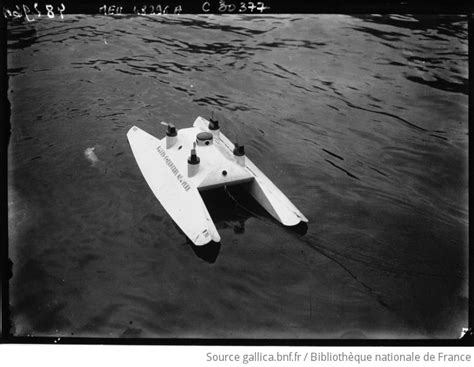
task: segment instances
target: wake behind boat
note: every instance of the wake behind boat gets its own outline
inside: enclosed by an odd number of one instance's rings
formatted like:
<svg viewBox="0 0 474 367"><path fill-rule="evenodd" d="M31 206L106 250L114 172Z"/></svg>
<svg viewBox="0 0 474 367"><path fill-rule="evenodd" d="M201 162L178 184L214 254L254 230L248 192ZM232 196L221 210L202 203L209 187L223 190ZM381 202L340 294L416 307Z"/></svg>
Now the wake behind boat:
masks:
<svg viewBox="0 0 474 367"><path fill-rule="evenodd" d="M245 155L244 147L233 143L221 132L217 120L198 117L192 127L178 130L173 124L162 123L167 126L166 136L160 140L135 126L128 131L127 135L133 154L144 177L154 194L171 217L191 241L199 247L212 241L220 243L220 236L199 192L203 190L248 182L249 192L274 218L286 226L295 226L308 220L291 202Z"/></svg>

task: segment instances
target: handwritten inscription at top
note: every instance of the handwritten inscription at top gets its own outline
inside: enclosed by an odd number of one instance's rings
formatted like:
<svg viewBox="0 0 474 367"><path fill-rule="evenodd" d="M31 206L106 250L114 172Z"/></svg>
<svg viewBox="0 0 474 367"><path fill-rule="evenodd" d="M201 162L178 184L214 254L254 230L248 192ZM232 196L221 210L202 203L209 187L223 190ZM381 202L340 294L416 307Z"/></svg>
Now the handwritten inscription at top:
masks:
<svg viewBox="0 0 474 367"><path fill-rule="evenodd" d="M66 8L64 4L60 2L60 5L55 7L50 4L45 4L42 6L35 2L31 8L27 5L23 4L19 5L15 5L11 8L3 7L3 12L4 18L9 19L24 19L28 22L32 22L44 16L48 18L52 19L58 16L62 19L64 19L63 14ZM57 14L54 12L57 11Z"/></svg>
<svg viewBox="0 0 474 367"><path fill-rule="evenodd" d="M270 10L270 6L265 6L264 2L241 1L236 2L221 0L219 0L217 5L209 0L210 1L205 1L202 5L202 11L206 13L210 12L227 13L255 13L259 12L262 13L266 10Z"/></svg>
<svg viewBox="0 0 474 367"><path fill-rule="evenodd" d="M99 14L110 15L132 14L143 15L153 15L176 14L180 14L186 11L181 5L159 4L145 4L128 8L124 5L105 4L99 8ZM263 3L265 2L239 1L235 2L223 0L205 0L198 10L204 13L262 13L265 11L271 8Z"/></svg>
<svg viewBox="0 0 474 367"><path fill-rule="evenodd" d="M35 1L31 7L24 4L7 7L3 6L3 14L6 19L14 19L23 18L30 22L34 21L44 16L48 18L54 18L57 14L62 19L64 18L63 14L66 8L63 3L55 7L49 4L39 5ZM183 8L181 5L159 4L147 4L136 6L136 5L126 10L125 5L105 4L98 8L99 14L108 15L134 14L141 15L183 14ZM206 0L201 5L200 11L204 13L261 13L271 8L262 2L242 1L233 2L232 0Z"/></svg>
<svg viewBox="0 0 474 367"><path fill-rule="evenodd" d="M138 6L134 6L129 9L123 6L113 5L109 5L105 4L99 8L99 14L110 15L132 14L143 15L151 15L174 14L180 14L182 11L182 6L180 5L156 4L152 5L146 4Z"/></svg>

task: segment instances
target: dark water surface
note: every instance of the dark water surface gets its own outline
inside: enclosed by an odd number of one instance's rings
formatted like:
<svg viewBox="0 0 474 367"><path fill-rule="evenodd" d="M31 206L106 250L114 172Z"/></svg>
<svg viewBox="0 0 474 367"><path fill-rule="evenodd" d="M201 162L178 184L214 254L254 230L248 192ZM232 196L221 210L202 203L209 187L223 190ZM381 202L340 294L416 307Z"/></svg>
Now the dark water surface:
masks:
<svg viewBox="0 0 474 367"><path fill-rule="evenodd" d="M9 147L9 252L14 264L10 298L14 335L159 337L308 338L456 338L467 324L468 128L467 24L465 18L390 16L167 16L115 17L70 15L63 20L41 19L32 23L8 23L8 55L12 134ZM162 138L161 120L175 123L178 128L189 127L197 116L209 117L212 110L219 117L223 133L246 145L247 154L311 221L304 236L284 228L240 192L213 192L205 198L223 241L206 262L206 254L197 253L154 197L139 170L125 136L132 124ZM96 163L85 157L87 148L95 148Z"/></svg>

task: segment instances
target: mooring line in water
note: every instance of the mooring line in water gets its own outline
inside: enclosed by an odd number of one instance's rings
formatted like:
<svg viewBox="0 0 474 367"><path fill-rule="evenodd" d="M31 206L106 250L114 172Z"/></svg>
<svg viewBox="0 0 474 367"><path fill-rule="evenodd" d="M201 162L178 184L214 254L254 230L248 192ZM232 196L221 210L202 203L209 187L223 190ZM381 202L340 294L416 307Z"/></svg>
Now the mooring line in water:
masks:
<svg viewBox="0 0 474 367"><path fill-rule="evenodd" d="M308 245L317 252L330 260L338 265L347 273L371 295L375 298L380 305L386 308L392 312L396 312L390 308L387 303L382 300L382 296L376 293L373 288L372 288L359 279L353 272L340 261L334 257L330 255L324 250L318 247L313 246L308 239L304 239L300 237L297 237L301 240ZM258 215L238 202L236 198L231 194L226 185L224 185L224 189L227 194L234 202L238 206L253 216L265 222L270 222L270 220L259 215ZM303 264L309 267L309 264L305 263Z"/></svg>
<svg viewBox="0 0 474 367"><path fill-rule="evenodd" d="M305 239L298 237L301 241L305 243L320 254L337 264L368 292L370 294L375 297L378 303L382 306L388 309L393 312L390 308L382 299L381 295L377 294L373 289L362 281L347 267L340 261L326 252L326 250L314 246L310 243L309 239ZM270 223L270 220L259 215L255 213L238 202L236 198L231 194L226 185L224 185L224 189L227 194L234 202L238 206L253 216L265 222ZM305 265L309 265L305 263Z"/></svg>
<svg viewBox="0 0 474 367"><path fill-rule="evenodd" d="M387 304L382 300L382 296L376 293L373 288L369 286L364 282L357 277L353 272L340 261L335 258L327 253L319 247L315 247L309 244L309 241L303 241L310 245L314 249L321 254L338 265L345 271L358 283L370 293L371 295L375 297L379 304L393 312Z"/></svg>
<svg viewBox="0 0 474 367"><path fill-rule="evenodd" d="M269 219L257 214L244 206L238 202L238 201L230 192L227 187L227 185L224 185L224 189L227 194L236 205L253 216L263 221L268 223L272 223L273 222Z"/></svg>

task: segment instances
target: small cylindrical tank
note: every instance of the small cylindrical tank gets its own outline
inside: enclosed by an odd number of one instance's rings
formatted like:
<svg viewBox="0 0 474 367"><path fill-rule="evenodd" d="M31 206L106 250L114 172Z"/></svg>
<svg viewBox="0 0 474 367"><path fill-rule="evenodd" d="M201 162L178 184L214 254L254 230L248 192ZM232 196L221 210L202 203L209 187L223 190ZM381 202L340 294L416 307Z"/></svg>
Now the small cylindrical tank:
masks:
<svg viewBox="0 0 474 367"><path fill-rule="evenodd" d="M214 114L212 113L208 127L213 136L219 136L220 129L219 125L219 121L216 119L214 119Z"/></svg>
<svg viewBox="0 0 474 367"><path fill-rule="evenodd" d="M233 152L235 159L237 163L243 166L245 165L245 153L244 146L237 143L235 143L234 146Z"/></svg>
<svg viewBox="0 0 474 367"><path fill-rule="evenodd" d="M166 148L168 149L175 145L177 141L177 132L176 127L172 124L168 124L168 127L166 135Z"/></svg>
<svg viewBox="0 0 474 367"><path fill-rule="evenodd" d="M177 130L174 124L170 123L167 123L162 121L161 124L165 126L167 126L166 139L166 149L168 149L175 145L177 141Z"/></svg>

